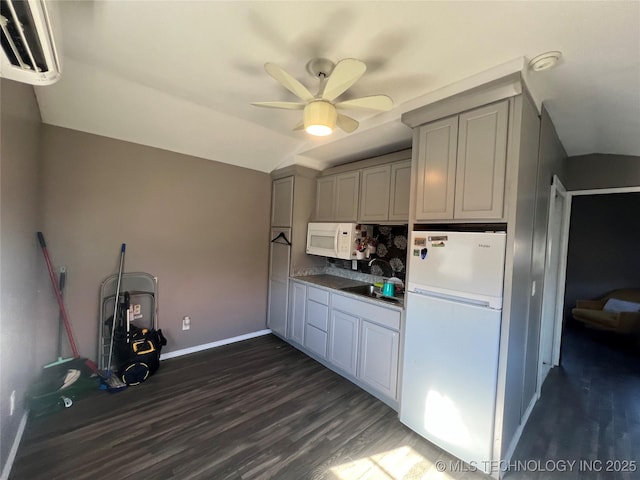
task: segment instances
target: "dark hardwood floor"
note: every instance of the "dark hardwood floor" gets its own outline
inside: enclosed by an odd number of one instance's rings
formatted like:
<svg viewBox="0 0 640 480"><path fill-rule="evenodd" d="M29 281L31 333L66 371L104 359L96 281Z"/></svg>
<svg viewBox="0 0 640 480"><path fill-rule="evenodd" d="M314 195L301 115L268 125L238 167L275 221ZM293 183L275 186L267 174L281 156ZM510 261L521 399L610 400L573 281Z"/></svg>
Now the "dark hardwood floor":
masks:
<svg viewBox="0 0 640 480"><path fill-rule="evenodd" d="M637 341L614 334L586 328L570 321L563 333L560 367L552 369L543 386L541 397L531 415L513 457L514 461L541 461L542 471L514 471L504 477L509 480L524 479L640 479L640 350ZM567 471L548 471L555 468L566 468ZM571 460L577 462L569 469Z"/></svg>
<svg viewBox="0 0 640 480"><path fill-rule="evenodd" d="M421 479L437 475L436 461L456 462L453 458L403 426L392 409L359 388L273 336L265 336L201 353L165 361L156 375L143 384L115 394L96 392L78 401L69 409L29 421L10 478L14 480L57 479L73 480L90 479L289 479L293 480L316 479L338 480L355 479ZM434 478L457 479L489 478L478 473L449 471L446 476Z"/></svg>
<svg viewBox="0 0 640 480"><path fill-rule="evenodd" d="M273 336L267 336L164 362L156 375L143 384L114 395L96 391L74 404L72 408L29 421L10 478L14 480L59 479L225 479L344 480L367 479L471 479L489 478L481 473L449 469L440 475L436 463L455 464L455 459L409 430L398 421L396 412L354 385ZM506 473L506 480L535 479L640 479L638 471L619 471L624 461L640 463L640 358L637 347L616 337L589 330L569 327L563 338L562 366L551 371L511 462L529 462Z"/></svg>

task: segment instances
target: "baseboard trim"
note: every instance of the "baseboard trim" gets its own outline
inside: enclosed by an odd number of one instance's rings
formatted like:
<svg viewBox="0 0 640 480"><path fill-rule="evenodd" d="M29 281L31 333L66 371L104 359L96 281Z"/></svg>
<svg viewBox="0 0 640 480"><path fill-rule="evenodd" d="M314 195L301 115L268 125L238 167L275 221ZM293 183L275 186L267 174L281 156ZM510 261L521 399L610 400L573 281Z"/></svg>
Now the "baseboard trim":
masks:
<svg viewBox="0 0 640 480"><path fill-rule="evenodd" d="M272 333L270 329L266 329L246 334L209 343L186 348L161 354L160 360L164 360L202 351L237 342L261 336Z"/></svg>
<svg viewBox="0 0 640 480"><path fill-rule="evenodd" d="M2 473L0 477L0 480L8 480L15 458L17 454L18 448L26 426L29 411L27 409L23 414L11 448L9 454L2 470Z"/></svg>
<svg viewBox="0 0 640 480"><path fill-rule="evenodd" d="M537 394L534 394L530 402L530 403L525 411L520 423L511 441L508 449L506 454L502 460L508 464L511 460L511 458L519 442L521 436L531 413L539 397Z"/></svg>

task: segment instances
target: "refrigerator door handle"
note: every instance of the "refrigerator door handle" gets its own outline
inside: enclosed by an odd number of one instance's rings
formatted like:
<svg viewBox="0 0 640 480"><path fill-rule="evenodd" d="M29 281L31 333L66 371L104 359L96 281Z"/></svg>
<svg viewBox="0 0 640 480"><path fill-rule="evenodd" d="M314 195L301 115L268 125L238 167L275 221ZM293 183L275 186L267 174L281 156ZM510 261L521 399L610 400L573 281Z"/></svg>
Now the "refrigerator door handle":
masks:
<svg viewBox="0 0 640 480"><path fill-rule="evenodd" d="M420 295L446 300L454 302L459 303L498 310L500 309L493 308L488 300L482 300L459 296L417 288L415 288L409 293L414 293Z"/></svg>

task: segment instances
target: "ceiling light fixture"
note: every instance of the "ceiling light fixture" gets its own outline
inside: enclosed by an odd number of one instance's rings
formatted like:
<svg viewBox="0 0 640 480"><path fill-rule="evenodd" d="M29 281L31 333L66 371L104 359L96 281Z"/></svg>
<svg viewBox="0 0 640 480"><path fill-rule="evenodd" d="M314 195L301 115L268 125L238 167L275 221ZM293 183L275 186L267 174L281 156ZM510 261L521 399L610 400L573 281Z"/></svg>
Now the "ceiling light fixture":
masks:
<svg viewBox="0 0 640 480"><path fill-rule="evenodd" d="M542 71L550 69L554 67L560 59L561 55L561 51L551 51L539 55L535 57L529 62L529 66L531 70L536 71Z"/></svg>
<svg viewBox="0 0 640 480"><path fill-rule="evenodd" d="M304 128L307 133L316 136L326 136L331 134L336 126L337 114L335 106L330 102L323 100L319 100L317 101L313 101L307 104L304 109Z"/></svg>

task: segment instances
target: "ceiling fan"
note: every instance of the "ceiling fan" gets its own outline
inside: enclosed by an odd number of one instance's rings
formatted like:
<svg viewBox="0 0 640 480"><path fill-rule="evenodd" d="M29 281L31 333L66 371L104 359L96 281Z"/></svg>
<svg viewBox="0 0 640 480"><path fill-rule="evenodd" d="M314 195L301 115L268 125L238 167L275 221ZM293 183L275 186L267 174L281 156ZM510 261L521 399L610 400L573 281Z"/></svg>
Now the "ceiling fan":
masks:
<svg viewBox="0 0 640 480"><path fill-rule="evenodd" d="M303 122L297 125L293 130L304 130L313 135L324 136L331 134L336 125L347 133L355 131L359 125L358 121L337 111L347 109L381 111L389 111L393 105L392 99L386 95L373 95L335 103L333 101L352 86L366 71L366 64L360 60L349 58L341 60L335 65L329 59L317 58L307 62L307 72L320 79L320 86L317 95L311 94L308 89L292 76L280 67L272 63L265 63L265 70L272 77L304 102L255 102L251 105L262 107L296 110L303 110Z"/></svg>

